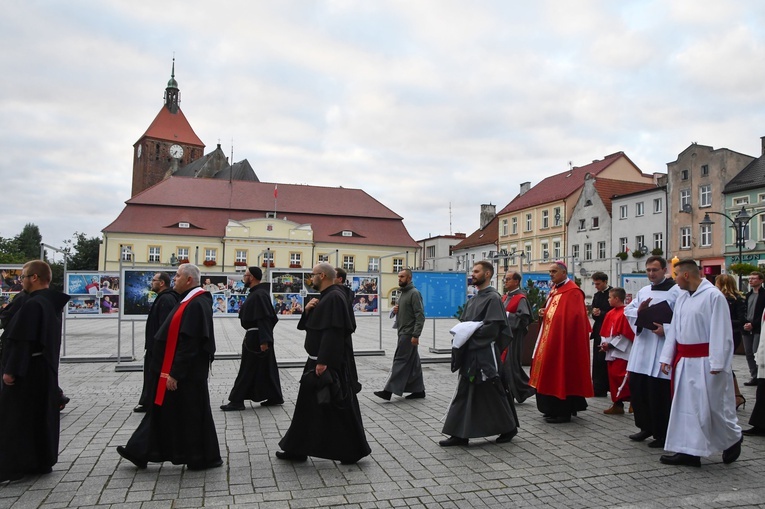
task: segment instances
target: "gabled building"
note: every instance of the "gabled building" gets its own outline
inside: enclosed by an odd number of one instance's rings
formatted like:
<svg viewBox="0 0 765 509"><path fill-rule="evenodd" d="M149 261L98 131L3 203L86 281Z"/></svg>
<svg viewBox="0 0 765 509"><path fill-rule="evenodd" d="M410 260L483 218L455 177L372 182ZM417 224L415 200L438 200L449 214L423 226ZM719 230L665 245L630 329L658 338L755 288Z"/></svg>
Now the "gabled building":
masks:
<svg viewBox="0 0 765 509"><path fill-rule="evenodd" d="M466 233L456 233L452 235L438 235L416 241L420 247L420 258L421 262L419 266L421 269L431 271L453 271L458 269L458 260L452 256L452 251L454 247L466 237Z"/></svg>
<svg viewBox="0 0 765 509"><path fill-rule="evenodd" d="M649 184L653 183L653 176L644 174L623 152L616 152L582 167L573 167L567 171L546 178L533 187L528 182L521 185L521 192L498 213L499 224L498 249L517 254L510 257L510 267L515 270L532 271L545 271L551 261L564 258L567 249L566 226L572 210L579 198L586 174L597 177L619 181Z"/></svg>
<svg viewBox="0 0 765 509"><path fill-rule="evenodd" d="M667 164L668 186L668 213L670 219L668 237L668 255L680 258L692 258L698 261L705 275L712 277L721 273L725 265L725 233L731 226L718 215L714 225L700 225L707 211L721 212L725 208L723 191L726 185L748 165L755 158L725 148L715 149L711 146L692 143L678 155L676 160Z"/></svg>
<svg viewBox="0 0 765 509"><path fill-rule="evenodd" d="M587 174L584 179L584 184L576 204L572 210L568 227L568 255L565 259L571 273L584 279L588 278L595 272L601 271L607 274L612 285L616 286L616 278L620 264L612 243L612 223L617 220L612 217L612 199L619 194L627 194L656 188L655 184L642 182L628 182L597 177ZM582 287L588 300L594 293L594 287L589 282L583 281ZM638 235L637 240L644 243Z"/></svg>

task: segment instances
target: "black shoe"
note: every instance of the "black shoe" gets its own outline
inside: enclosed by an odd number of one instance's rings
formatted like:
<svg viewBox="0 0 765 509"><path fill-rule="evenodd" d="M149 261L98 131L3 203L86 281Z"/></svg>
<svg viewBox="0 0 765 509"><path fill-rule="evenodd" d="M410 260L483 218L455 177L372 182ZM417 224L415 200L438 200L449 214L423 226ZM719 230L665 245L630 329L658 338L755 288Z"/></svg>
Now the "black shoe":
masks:
<svg viewBox="0 0 765 509"><path fill-rule="evenodd" d="M187 470L194 471L199 471L219 467L223 465L222 459L221 459L205 464L187 464Z"/></svg>
<svg viewBox="0 0 765 509"><path fill-rule="evenodd" d="M275 400L277 399L270 399L260 403L261 406L276 406L281 405L284 403L283 399Z"/></svg>
<svg viewBox="0 0 765 509"><path fill-rule="evenodd" d="M742 430L742 435L747 436L765 436L765 428L754 426L751 428L746 430Z"/></svg>
<svg viewBox="0 0 765 509"><path fill-rule="evenodd" d="M373 393L376 396L384 400L389 401L390 401L392 394L390 391L383 390L381 391L377 391Z"/></svg>
<svg viewBox="0 0 765 509"><path fill-rule="evenodd" d="M439 441L439 445L443 447L460 446L467 446L470 440L466 438L461 438L452 436L446 439Z"/></svg>
<svg viewBox="0 0 765 509"><path fill-rule="evenodd" d="M405 399L421 399L426 397L425 391L420 391L422 392L415 392L410 394L405 397Z"/></svg>
<svg viewBox="0 0 765 509"><path fill-rule="evenodd" d="M63 410L70 401L70 398L61 394L59 402L59 410Z"/></svg>
<svg viewBox="0 0 765 509"><path fill-rule="evenodd" d="M7 473L0 473L0 483L16 481L22 479L25 475L24 473L16 472L11 472Z"/></svg>
<svg viewBox="0 0 765 509"><path fill-rule="evenodd" d="M498 444L510 442L517 434L517 427L516 429L510 432L500 434L496 441Z"/></svg>
<svg viewBox="0 0 765 509"><path fill-rule="evenodd" d="M607 397L607 392L596 392L594 395L594 397L602 398L603 397Z"/></svg>
<svg viewBox="0 0 765 509"><path fill-rule="evenodd" d="M30 472L31 474L40 475L50 474L52 472L52 468L51 466L48 466L44 467L39 467L35 469Z"/></svg>
<svg viewBox="0 0 765 509"><path fill-rule="evenodd" d="M343 460L339 462L342 465L352 465L358 463L358 460Z"/></svg>
<svg viewBox="0 0 765 509"><path fill-rule="evenodd" d="M673 465L680 465L700 467L701 466L699 457L682 453L677 453L673 455L663 455L660 457L660 461L662 464Z"/></svg>
<svg viewBox="0 0 765 509"><path fill-rule="evenodd" d="M739 441L724 451L723 450L722 458L724 463L728 464L732 463L738 459L741 453L741 445L743 440L743 436Z"/></svg>
<svg viewBox="0 0 765 509"><path fill-rule="evenodd" d="M134 406L133 412L138 413L145 413L147 410L146 406L140 404L135 407Z"/></svg>
<svg viewBox="0 0 765 509"><path fill-rule="evenodd" d="M649 448L663 448L665 444L665 440L654 439L656 440L653 440L647 444Z"/></svg>
<svg viewBox="0 0 765 509"><path fill-rule="evenodd" d="M307 456L305 455L296 454L285 451L277 451L275 454L276 458L283 460L298 462L302 462L307 460Z"/></svg>
<svg viewBox="0 0 765 509"><path fill-rule="evenodd" d="M230 402L227 404L219 406L221 410L226 411L240 411L245 409L245 407L243 403L238 403Z"/></svg>
<svg viewBox="0 0 765 509"><path fill-rule="evenodd" d="M634 441L641 442L653 435L652 434L652 432L644 430L643 430L639 432L628 436L629 439Z"/></svg>
<svg viewBox="0 0 765 509"><path fill-rule="evenodd" d="M129 461L134 464L137 468L142 469L147 468L147 461L141 461L129 454L126 449L122 446L118 446L116 449L119 455L123 458Z"/></svg>
<svg viewBox="0 0 765 509"><path fill-rule="evenodd" d="M745 381L743 385L748 386L757 386L757 378L752 378L748 381L746 383Z"/></svg>
<svg viewBox="0 0 765 509"><path fill-rule="evenodd" d="M548 423L556 424L561 423L567 423L571 421L571 415L560 415L562 416L558 416L548 417L544 419Z"/></svg>

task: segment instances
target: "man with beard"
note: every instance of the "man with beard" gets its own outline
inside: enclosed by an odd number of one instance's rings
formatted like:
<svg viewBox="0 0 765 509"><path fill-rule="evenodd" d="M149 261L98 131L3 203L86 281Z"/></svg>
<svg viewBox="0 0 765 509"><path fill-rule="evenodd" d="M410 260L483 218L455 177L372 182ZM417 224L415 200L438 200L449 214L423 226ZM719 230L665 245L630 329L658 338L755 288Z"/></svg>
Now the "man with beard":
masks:
<svg viewBox="0 0 765 509"><path fill-rule="evenodd" d="M335 267L336 275L334 282L337 285L342 289L348 302L348 308L352 324L353 333L356 329L355 313L353 309L354 291L346 284L347 278L347 271L340 267Z"/></svg>
<svg viewBox="0 0 765 509"><path fill-rule="evenodd" d="M504 287L505 293L502 298L512 334L512 339L509 345L502 354L502 375L510 393L518 403L522 403L528 398L535 394L534 388L528 385L529 379L522 366L522 355L523 341L531 321L531 308L525 294L520 289L522 278L518 272L510 271L504 276Z"/></svg>
<svg viewBox="0 0 765 509"><path fill-rule="evenodd" d="M150 368L152 360L155 335L170 313L178 302L178 294L170 288L171 282L169 275L165 272L158 272L153 275L151 282L151 289L156 295L147 317L145 329L145 347L143 377L144 383L138 405L134 408L134 412L145 412L152 402L156 386L150 374Z"/></svg>
<svg viewBox="0 0 765 509"><path fill-rule="evenodd" d="M200 271L196 265L182 263L176 271L174 288L180 295L180 300L156 334L151 372L157 385L155 399L126 446L117 446L117 452L140 469L146 468L148 462L170 461L174 464L186 464L189 470L201 470L222 465L218 440L210 406L207 378L215 351L211 294L200 287Z"/></svg>
<svg viewBox="0 0 765 509"><path fill-rule="evenodd" d="M408 269L402 269L398 274L398 282L401 292L398 303L393 309L398 330L398 341L390 374L383 391L374 391L374 395L385 400L390 400L392 393L401 396L405 391L410 393L405 399L420 399L425 397L425 389L420 357L418 352L419 338L423 329L425 320L423 301L420 293L412 283L412 272Z"/></svg>
<svg viewBox="0 0 765 509"><path fill-rule="evenodd" d="M262 270L258 267L249 267L243 277L243 282L250 290L249 294L239 310L240 325L246 330L239 371L229 397L229 403L220 407L222 411L244 410L244 399L261 402L261 406L270 406L283 404L279 373L273 346L274 342L273 330L278 320L270 299L268 284L261 284Z"/></svg>
<svg viewBox="0 0 765 509"><path fill-rule="evenodd" d="M24 475L49 473L57 462L60 428L58 373L63 309L70 297L49 288L52 275L50 265L40 260L26 262L22 269L21 278L23 290L29 295L8 324L3 335L2 370L2 389L0 393L0 482L21 479Z"/></svg>
<svg viewBox="0 0 765 509"><path fill-rule="evenodd" d="M550 267L549 271L552 288L548 296L545 307L540 313L542 322L540 333L535 349L530 378L530 384L538 390L536 397L538 410L543 413L546 423L565 423L571 421L571 416L587 408L586 397L593 397L593 388L590 372L589 344L590 326L582 290L567 277L567 267L561 262L555 262Z"/></svg>
<svg viewBox="0 0 765 509"><path fill-rule="evenodd" d="M608 365L605 359L606 355L600 348L601 340L600 332L605 316L611 309L609 302L609 292L611 287L608 283L608 276L603 272L595 272L592 276L592 281L595 287L596 291L593 297L591 307L591 315L593 319L592 330L590 337L593 341L592 377L593 383L594 393L596 397L606 397L609 387Z"/></svg>
<svg viewBox="0 0 765 509"><path fill-rule="evenodd" d="M653 323L653 330L635 325L638 318L645 313L652 313L649 308L666 301L670 308L674 308L675 302L682 291L672 278L666 277L667 261L660 256L652 256L646 259L646 271L650 285L640 289L634 299L625 307L624 314L636 332L627 366L631 403L634 413L635 425L641 430L629 436L632 441L642 441L651 436L655 438L647 445L652 448L660 448L664 447L671 406L671 393L669 375L662 371L659 360L665 340L663 323Z"/></svg>
<svg viewBox="0 0 765 509"><path fill-rule="evenodd" d="M451 435L438 443L443 447L468 445L470 438L498 435L497 443L510 442L517 433L517 417L511 400L506 393L500 378L499 353L512 339L505 311L499 293L489 285L494 272L492 263L479 260L472 269L473 284L478 290L477 294L466 303L460 318L461 322L481 323L460 349L457 361L453 350L453 370L459 369L458 386L448 410L442 433Z"/></svg>
<svg viewBox="0 0 765 509"><path fill-rule="evenodd" d="M313 267L311 285L321 293L319 299L313 299L307 304L297 328L306 331L305 347L308 357L301 381L291 425L279 444L281 450L276 452L277 459L295 461L305 461L308 456L337 460L344 464L354 464L371 452L365 436L360 410L356 394L358 386L351 336L352 326L344 291L334 282L336 275L334 268L325 261Z"/></svg>
<svg viewBox="0 0 765 509"><path fill-rule="evenodd" d="M706 457L721 451L723 462L728 465L738 459L741 452L742 433L737 421L731 364L733 356L733 342L730 313L725 296L707 280L702 278L696 262L692 259L683 259L676 264L677 286L684 290L677 298L672 320L666 330L666 337L660 357L662 372L666 375L672 370L673 395L665 445L665 449L676 454L660 456L661 464L700 466L700 456Z"/></svg>

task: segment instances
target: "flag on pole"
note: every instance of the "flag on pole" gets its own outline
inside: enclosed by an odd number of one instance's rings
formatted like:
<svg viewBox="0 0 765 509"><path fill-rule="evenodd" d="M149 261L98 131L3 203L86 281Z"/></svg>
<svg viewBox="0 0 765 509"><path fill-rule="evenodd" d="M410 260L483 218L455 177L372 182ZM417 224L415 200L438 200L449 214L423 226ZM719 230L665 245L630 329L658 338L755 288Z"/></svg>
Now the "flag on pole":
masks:
<svg viewBox="0 0 765 509"><path fill-rule="evenodd" d="M276 199L278 196L278 185L275 184L274 191L274 198Z"/></svg>

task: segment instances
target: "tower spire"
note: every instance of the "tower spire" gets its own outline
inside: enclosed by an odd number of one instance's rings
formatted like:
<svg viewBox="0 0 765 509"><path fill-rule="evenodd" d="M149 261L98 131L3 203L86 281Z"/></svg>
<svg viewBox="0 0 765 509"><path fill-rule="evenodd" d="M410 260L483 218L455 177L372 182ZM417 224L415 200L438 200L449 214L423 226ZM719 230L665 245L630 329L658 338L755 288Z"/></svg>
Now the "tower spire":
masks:
<svg viewBox="0 0 765 509"><path fill-rule="evenodd" d="M180 93L177 82L175 79L175 72L174 68L175 64L175 58L173 55L171 74L171 79L168 81L165 93L165 106L169 109L171 113L177 113L180 101Z"/></svg>

